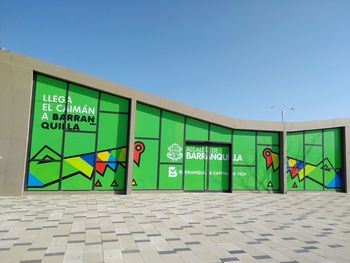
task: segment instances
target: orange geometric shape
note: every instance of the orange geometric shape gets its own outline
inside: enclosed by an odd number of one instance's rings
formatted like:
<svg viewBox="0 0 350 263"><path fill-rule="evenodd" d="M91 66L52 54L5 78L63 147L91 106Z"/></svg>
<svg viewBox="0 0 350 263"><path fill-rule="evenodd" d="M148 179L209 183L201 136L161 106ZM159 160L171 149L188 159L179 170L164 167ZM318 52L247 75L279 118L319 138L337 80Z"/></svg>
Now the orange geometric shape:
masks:
<svg viewBox="0 0 350 263"><path fill-rule="evenodd" d="M99 174L103 176L107 167L107 163L105 163L97 162L96 165L96 170Z"/></svg>
<svg viewBox="0 0 350 263"><path fill-rule="evenodd" d="M141 165L140 164L141 153L142 154L144 152L145 148L144 144L142 142L138 141L139 142L135 142L134 147L134 161L137 166Z"/></svg>
<svg viewBox="0 0 350 263"><path fill-rule="evenodd" d="M263 155L266 160L266 169L267 169L272 166L274 171L276 171L279 167L279 154L274 152L269 148L265 148L263 152Z"/></svg>

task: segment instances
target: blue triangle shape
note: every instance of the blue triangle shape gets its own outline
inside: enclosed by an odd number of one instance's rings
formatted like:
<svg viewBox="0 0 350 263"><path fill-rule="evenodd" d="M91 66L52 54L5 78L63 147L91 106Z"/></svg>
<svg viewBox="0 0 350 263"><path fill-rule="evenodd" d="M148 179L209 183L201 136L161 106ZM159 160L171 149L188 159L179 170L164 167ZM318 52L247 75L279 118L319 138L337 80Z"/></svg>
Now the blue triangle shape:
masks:
<svg viewBox="0 0 350 263"><path fill-rule="evenodd" d="M118 163L118 162L114 163L107 163L108 168L109 166L114 172L116 170Z"/></svg>
<svg viewBox="0 0 350 263"><path fill-rule="evenodd" d="M340 171L327 186L327 188L338 188L342 187L342 174Z"/></svg>
<svg viewBox="0 0 350 263"><path fill-rule="evenodd" d="M86 162L92 166L94 166L95 159L95 155L93 154L88 154L84 155L81 155L80 158L81 158Z"/></svg>
<svg viewBox="0 0 350 263"><path fill-rule="evenodd" d="M298 171L299 171L304 168L305 164L304 162L300 161L298 161L296 165L298 169Z"/></svg>
<svg viewBox="0 0 350 263"><path fill-rule="evenodd" d="M116 161L116 160L112 154L111 153L110 151L110 155L108 161L108 162L112 162Z"/></svg>
<svg viewBox="0 0 350 263"><path fill-rule="evenodd" d="M38 186L42 186L45 185L34 176L30 173L29 172L28 179L28 187Z"/></svg>

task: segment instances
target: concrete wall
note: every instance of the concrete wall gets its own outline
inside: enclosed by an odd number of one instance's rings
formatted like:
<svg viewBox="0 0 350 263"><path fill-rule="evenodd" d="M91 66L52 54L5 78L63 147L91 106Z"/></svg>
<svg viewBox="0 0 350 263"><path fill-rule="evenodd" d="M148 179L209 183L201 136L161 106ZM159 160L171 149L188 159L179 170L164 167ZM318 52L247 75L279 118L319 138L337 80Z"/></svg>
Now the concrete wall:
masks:
<svg viewBox="0 0 350 263"><path fill-rule="evenodd" d="M349 138L350 134L349 128L350 124L350 119L340 119L321 121L290 123L283 124L279 122L273 122L238 120L201 110L122 86L117 84L92 77L40 61L22 56L9 52L0 51L0 84L1 82L0 113L1 120L0 131L0 195L22 195L24 187L25 169L30 122L30 114L32 95L32 84L33 72L38 72L49 75L103 91L133 99L131 109L135 109L136 102L138 101L185 115L191 117L201 119L211 123L234 129L274 131L282 132L281 139L285 142L285 132L293 131L319 129L339 127L346 127L345 153L346 161L350 159L350 142ZM130 133L130 139L128 157L132 159L133 149L132 144L133 130ZM128 177L126 191L130 193L131 185L131 181ZM131 127L134 127L134 112L131 112ZM131 171L132 162L129 160L128 175L131 176ZM283 156L285 156L286 147L282 145ZM285 192L285 183L282 182L283 187L280 191ZM348 172L349 167L345 165L345 172ZM285 172L281 172L281 176L285 175ZM347 186L350 185L348 180Z"/></svg>
<svg viewBox="0 0 350 263"><path fill-rule="evenodd" d="M26 156L27 141L29 122L31 97L32 75L31 71L26 67L21 65L21 60L14 56L0 52L0 70L1 90L0 103L1 107L0 114L0 155L2 158L0 161L0 195L21 195L23 191L24 171Z"/></svg>

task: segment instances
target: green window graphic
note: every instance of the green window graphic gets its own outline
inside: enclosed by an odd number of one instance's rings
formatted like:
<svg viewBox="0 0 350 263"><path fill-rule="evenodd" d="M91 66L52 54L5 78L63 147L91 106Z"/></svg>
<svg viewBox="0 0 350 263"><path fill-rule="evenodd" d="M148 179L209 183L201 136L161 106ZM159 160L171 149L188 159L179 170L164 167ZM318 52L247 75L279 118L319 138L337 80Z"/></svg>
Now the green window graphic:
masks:
<svg viewBox="0 0 350 263"><path fill-rule="evenodd" d="M186 145L185 150L186 156L192 156L190 157L186 157L185 166L184 190L191 191L203 191L207 189L207 185L208 175L207 171L208 167L208 147L205 145Z"/></svg>
<svg viewBox="0 0 350 263"><path fill-rule="evenodd" d="M188 118L186 120L186 140L203 141L208 141L209 131L209 124L205 122L196 119Z"/></svg>
<svg viewBox="0 0 350 263"><path fill-rule="evenodd" d="M293 133L288 133L287 138L287 166L287 170L291 169L293 173L304 161L304 132L295 132ZM303 173L298 176L296 174L292 176L287 173L287 190L296 190L300 191L305 189L305 182L303 179Z"/></svg>
<svg viewBox="0 0 350 263"><path fill-rule="evenodd" d="M63 190L92 190L92 181L94 169L93 160L94 162L92 154L95 150L96 133L66 132L65 136L64 145L64 159L62 169L62 181L61 185ZM81 156L81 153L86 153L86 155Z"/></svg>
<svg viewBox="0 0 350 263"><path fill-rule="evenodd" d="M178 190L182 189L183 177L183 165L184 155L183 151L184 139L185 117L171 112L166 111L162 111L161 131L160 142L160 160L159 183L159 189L167 189Z"/></svg>
<svg viewBox="0 0 350 263"><path fill-rule="evenodd" d="M190 145L186 145L185 150L186 159L185 164L185 173L184 190L191 191L229 191L230 151L229 145L218 145L192 144Z"/></svg>
<svg viewBox="0 0 350 263"><path fill-rule="evenodd" d="M232 138L232 130L227 128L222 127L217 125L210 125L210 141L214 142L218 142L231 143Z"/></svg>
<svg viewBox="0 0 350 263"><path fill-rule="evenodd" d="M28 164L27 185L27 190L125 190L125 183L126 149L128 133L129 111L129 100L97 91L92 89L38 74L35 78L32 132Z"/></svg>
<svg viewBox="0 0 350 263"><path fill-rule="evenodd" d="M232 189L239 190L255 190L256 186L256 168L255 170L256 162L256 132L252 131L242 131L235 130L233 133L233 150Z"/></svg>
<svg viewBox="0 0 350 263"><path fill-rule="evenodd" d="M135 151L138 151L140 153L139 158L134 164L133 168L133 172L132 189L137 190L143 189L144 190L153 190L157 189L158 162L159 146L159 140L135 139Z"/></svg>
<svg viewBox="0 0 350 263"><path fill-rule="evenodd" d="M225 145L214 145L209 147L209 159L208 182L208 191L228 191L229 189L230 156L230 151L229 146Z"/></svg>
<svg viewBox="0 0 350 263"><path fill-rule="evenodd" d="M136 118L135 137L137 138L139 137L151 139L159 139L159 135L160 115L160 110L158 109L144 104L138 103L137 105L136 114Z"/></svg>
<svg viewBox="0 0 350 263"><path fill-rule="evenodd" d="M138 102L136 116L135 151L136 157L134 161L132 186L134 190L163 190L172 189L176 190L213 191L244 190L279 190L280 185L279 178L280 174L279 163L279 132L234 131L221 126L160 109ZM208 151L204 158L194 157L196 149Z"/></svg>
<svg viewBox="0 0 350 263"><path fill-rule="evenodd" d="M161 162L180 163L182 164L183 160L183 154L184 132L184 124L185 120L184 116L165 111L163 111L162 114L161 137L161 151L160 160Z"/></svg>
<svg viewBox="0 0 350 263"><path fill-rule="evenodd" d="M158 176L159 154L160 119L161 110L144 104L138 103L136 109L135 143L134 156L137 156L133 166L133 172L132 189L137 190L154 190L158 188Z"/></svg>
<svg viewBox="0 0 350 263"><path fill-rule="evenodd" d="M27 179L27 183L28 189L45 190L59 190L59 185L62 149L63 131L63 121L52 121L54 115L58 115L64 113L67 88L67 83L54 79L39 75L36 79L36 85L34 102L35 106L33 111L32 122L32 138L30 148L30 156L29 171Z"/></svg>
<svg viewBox="0 0 350 263"><path fill-rule="evenodd" d="M168 190L178 190L182 189L182 184L183 178L182 173L183 175L183 165L177 164L160 164L159 187L159 189Z"/></svg>
<svg viewBox="0 0 350 263"><path fill-rule="evenodd" d="M279 133L273 132L257 132L257 190L272 190L277 191L280 187L279 183L280 171L279 166L280 168L279 160L280 162L279 149Z"/></svg>
<svg viewBox="0 0 350 263"><path fill-rule="evenodd" d="M341 143L341 128L333 128L335 129L315 130L311 131L295 132L288 133L287 138L287 174L288 190L298 191L299 190L341 190L343 186L342 154Z"/></svg>
<svg viewBox="0 0 350 263"><path fill-rule="evenodd" d="M280 189L280 185L279 142L279 133L275 132L242 131L236 130L233 133L233 153L232 188L236 190L257 190L262 191L266 190L271 191L277 191Z"/></svg>

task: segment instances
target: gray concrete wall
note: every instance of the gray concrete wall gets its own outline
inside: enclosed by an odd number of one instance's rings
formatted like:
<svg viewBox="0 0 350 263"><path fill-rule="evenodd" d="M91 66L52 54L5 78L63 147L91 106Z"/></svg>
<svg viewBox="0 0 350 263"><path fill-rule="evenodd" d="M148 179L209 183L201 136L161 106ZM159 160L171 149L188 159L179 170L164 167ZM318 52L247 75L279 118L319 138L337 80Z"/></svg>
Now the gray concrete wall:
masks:
<svg viewBox="0 0 350 263"><path fill-rule="evenodd" d="M3 55L4 52L0 52L0 78L1 82L0 111L0 155L2 159L0 161L0 195L20 195L23 193L24 173L24 166L26 158L27 138L29 123L31 98L32 76L31 72L17 60L17 57L13 57L7 54ZM17 63L16 67L12 66Z"/></svg>
<svg viewBox="0 0 350 263"><path fill-rule="evenodd" d="M132 99L133 102L138 101L181 114L191 117L201 119L211 123L234 129L273 131L283 132L305 130L319 129L350 126L350 119L337 119L333 120L289 123L283 124L279 122L269 122L259 121L239 120L201 110L129 88L107 81L92 77L57 66L9 52L0 51L0 81L1 85L0 114L1 119L0 132L0 172L0 195L20 195L23 193L25 173L25 165L30 123L30 112L32 95L32 80L34 71L49 75L96 89ZM130 192L132 161L130 159L133 148L129 147L128 187L126 191ZM346 161L350 156L350 146L348 146L350 133L347 127L346 136ZM285 157L285 147L282 149ZM133 135L133 128L130 134ZM285 141L285 134L283 138Z"/></svg>

